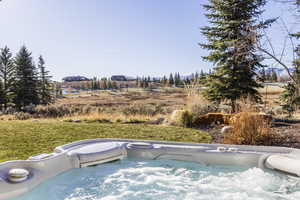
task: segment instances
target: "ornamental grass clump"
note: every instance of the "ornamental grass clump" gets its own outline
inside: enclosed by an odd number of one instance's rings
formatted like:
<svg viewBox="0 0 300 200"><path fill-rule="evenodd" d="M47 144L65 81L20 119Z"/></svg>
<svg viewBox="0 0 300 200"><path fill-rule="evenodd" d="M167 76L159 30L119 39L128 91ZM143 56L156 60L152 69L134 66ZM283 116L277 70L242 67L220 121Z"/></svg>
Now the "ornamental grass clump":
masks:
<svg viewBox="0 0 300 200"><path fill-rule="evenodd" d="M270 122L265 116L258 113L248 112L242 112L235 115L231 121L230 125L232 126L232 131L224 135L224 143L227 144L250 145L272 145L277 142L277 138L275 134L271 133Z"/></svg>

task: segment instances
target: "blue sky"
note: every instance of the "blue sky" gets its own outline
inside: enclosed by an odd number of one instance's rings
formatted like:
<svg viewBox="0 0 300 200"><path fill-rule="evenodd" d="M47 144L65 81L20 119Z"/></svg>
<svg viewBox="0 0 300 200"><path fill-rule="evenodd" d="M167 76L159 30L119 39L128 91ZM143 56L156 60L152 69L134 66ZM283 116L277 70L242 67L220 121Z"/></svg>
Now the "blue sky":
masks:
<svg viewBox="0 0 300 200"><path fill-rule="evenodd" d="M23 43L32 51L35 58L42 54L50 71L56 81L68 75L84 75L88 77L101 77L116 74L123 74L132 76L143 75L158 76L167 75L171 72L180 72L183 76L202 69L206 71L212 67L211 63L203 62L201 56L207 55L207 51L202 49L198 46L198 42L205 42L205 38L201 36L199 28L207 24L207 20L204 16L205 11L200 7L206 0L69 0L3 0L0 6L0 46L8 45L15 54ZM300 27L294 24L295 18L291 16L291 12L285 5L271 1L266 7L267 12L262 17L267 18L280 16L284 19L290 29L296 29ZM274 43L275 48L279 53L284 41L284 33L276 23L268 32ZM287 54L284 59L288 63L292 58Z"/></svg>

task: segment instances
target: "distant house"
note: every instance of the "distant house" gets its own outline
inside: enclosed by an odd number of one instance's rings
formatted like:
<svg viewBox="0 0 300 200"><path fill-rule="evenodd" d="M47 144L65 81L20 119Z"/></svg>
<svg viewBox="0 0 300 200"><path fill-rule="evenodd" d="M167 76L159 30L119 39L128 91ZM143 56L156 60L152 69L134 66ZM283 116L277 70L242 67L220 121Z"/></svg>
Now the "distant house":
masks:
<svg viewBox="0 0 300 200"><path fill-rule="evenodd" d="M136 81L138 79L133 77L128 76L126 78L127 81Z"/></svg>
<svg viewBox="0 0 300 200"><path fill-rule="evenodd" d="M83 76L67 76L69 77L65 77L62 79L64 82L68 82L83 81L87 81L91 80Z"/></svg>
<svg viewBox="0 0 300 200"><path fill-rule="evenodd" d="M111 75L111 80L114 81L127 81L127 80L126 76L122 75L113 75L112 77Z"/></svg>

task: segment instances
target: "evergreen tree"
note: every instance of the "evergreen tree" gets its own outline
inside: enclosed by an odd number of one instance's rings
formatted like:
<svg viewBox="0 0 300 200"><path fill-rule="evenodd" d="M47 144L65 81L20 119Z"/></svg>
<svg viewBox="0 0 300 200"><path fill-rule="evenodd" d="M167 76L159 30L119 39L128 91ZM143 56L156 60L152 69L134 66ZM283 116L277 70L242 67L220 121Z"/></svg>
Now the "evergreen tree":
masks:
<svg viewBox="0 0 300 200"><path fill-rule="evenodd" d="M300 108L300 45L298 45L298 46L295 50L296 56L295 60L293 62L294 68L293 77L295 81L293 82L289 82L284 88L285 90L282 95L281 98L284 104L283 103L283 108L288 111L290 117L293 113L294 112ZM300 35L294 34L293 36L299 39L300 37Z"/></svg>
<svg viewBox="0 0 300 200"><path fill-rule="evenodd" d="M168 82L167 77L164 75L161 81L163 86L166 86Z"/></svg>
<svg viewBox="0 0 300 200"><path fill-rule="evenodd" d="M176 87L181 85L181 81L180 74L179 73L175 73L175 85Z"/></svg>
<svg viewBox="0 0 300 200"><path fill-rule="evenodd" d="M106 90L108 88L107 85L107 78L103 78L101 79L102 81L102 89Z"/></svg>
<svg viewBox="0 0 300 200"><path fill-rule="evenodd" d="M200 76L200 80L201 80L205 79L205 75L206 76L203 70L201 68Z"/></svg>
<svg viewBox="0 0 300 200"><path fill-rule="evenodd" d="M3 82L0 78L0 109L2 109L4 104L5 104L5 100L4 102L5 98L3 84Z"/></svg>
<svg viewBox="0 0 300 200"><path fill-rule="evenodd" d="M261 87L254 79L255 71L262 65L260 64L261 58L255 52L255 45L260 36L255 33L259 30L258 29L267 27L273 20L269 20L265 22L257 23L258 19L262 12L261 8L265 5L265 0L209 0L209 4L204 6L208 13L206 15L210 22L211 26L202 27L202 32L208 39L208 44L199 44L204 48L210 50L210 54L203 58L206 60L215 64L214 72L208 76L205 93L207 99L218 103L224 100L229 100L233 111L234 111L236 100L242 97L249 96L258 101L261 98L256 88Z"/></svg>
<svg viewBox="0 0 300 200"><path fill-rule="evenodd" d="M272 78L272 75L270 70L268 70L265 74L265 79L266 81L271 82Z"/></svg>
<svg viewBox="0 0 300 200"><path fill-rule="evenodd" d="M267 79L266 75L265 66L262 66L261 70L259 72L258 80L262 82L265 82Z"/></svg>
<svg viewBox="0 0 300 200"><path fill-rule="evenodd" d="M194 82L195 80L195 74L193 72L191 76L191 81Z"/></svg>
<svg viewBox="0 0 300 200"><path fill-rule="evenodd" d="M172 72L169 77L168 83L171 87L172 86L174 85L174 80Z"/></svg>
<svg viewBox="0 0 300 200"><path fill-rule="evenodd" d="M96 82L97 90L101 89L100 81L99 78Z"/></svg>
<svg viewBox="0 0 300 200"><path fill-rule="evenodd" d="M97 78L95 77L93 77L91 81L92 83L92 90L96 90L97 84L96 86L97 82L96 84L97 81Z"/></svg>
<svg viewBox="0 0 300 200"><path fill-rule="evenodd" d="M145 77L143 80L143 88L148 88L149 86L149 82L148 81L149 79Z"/></svg>
<svg viewBox="0 0 300 200"><path fill-rule="evenodd" d="M11 104L12 104L14 95L14 85L15 75L16 69L14 64L13 61L12 55L8 47L4 47L6 48L1 49L0 56L0 76L2 87L2 98L1 102L4 106L4 109L7 109L8 105Z"/></svg>
<svg viewBox="0 0 300 200"><path fill-rule="evenodd" d="M113 87L111 80L110 79L107 81L107 85L108 89L112 89Z"/></svg>
<svg viewBox="0 0 300 200"><path fill-rule="evenodd" d="M139 88L139 77L136 78L136 84L135 82L137 88L138 86Z"/></svg>
<svg viewBox="0 0 300 200"><path fill-rule="evenodd" d="M202 70L201 70L199 79L199 83L204 84L206 79L206 73Z"/></svg>
<svg viewBox="0 0 300 200"><path fill-rule="evenodd" d="M49 75L49 71L46 70L45 66L45 62L42 56L39 57L38 67L40 76L39 77L39 94L40 104L44 104L44 105L48 104L52 102L52 97L51 93L52 89L51 84L51 76Z"/></svg>
<svg viewBox="0 0 300 200"><path fill-rule="evenodd" d="M53 85L55 92L55 97L58 98L56 97L62 96L62 92L63 94L61 86L58 82L54 82Z"/></svg>
<svg viewBox="0 0 300 200"><path fill-rule="evenodd" d="M113 81L112 84L112 89L118 89L118 86L116 81Z"/></svg>
<svg viewBox="0 0 300 200"><path fill-rule="evenodd" d="M194 84L197 84L199 81L199 73L197 71L195 74Z"/></svg>
<svg viewBox="0 0 300 200"><path fill-rule="evenodd" d="M274 68L272 68L272 72L271 77L272 82L277 82L278 81L278 77L276 72Z"/></svg>
<svg viewBox="0 0 300 200"><path fill-rule="evenodd" d="M38 81L37 70L33 62L33 60L31 56L31 52L24 46L23 45L17 54L15 59L16 71L15 90L16 96L15 94L14 102L16 106L19 110L23 108L24 106L31 105L31 104L35 105L39 104L38 87Z"/></svg>

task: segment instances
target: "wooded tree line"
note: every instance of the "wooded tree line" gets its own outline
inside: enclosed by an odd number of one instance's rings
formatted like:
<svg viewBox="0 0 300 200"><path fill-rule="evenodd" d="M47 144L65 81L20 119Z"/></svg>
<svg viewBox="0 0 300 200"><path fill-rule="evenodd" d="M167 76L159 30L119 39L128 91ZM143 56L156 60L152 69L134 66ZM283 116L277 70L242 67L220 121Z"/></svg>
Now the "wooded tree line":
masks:
<svg viewBox="0 0 300 200"><path fill-rule="evenodd" d="M143 78L137 77L136 80L136 87L146 88L151 87L151 83L154 82L161 84L160 85L160 86L167 87L183 87L187 85L196 85L203 84L206 79L206 76L210 73L207 73L202 70L201 71L199 74L198 72L194 73L190 76L186 77L182 77L179 72L171 73L170 74L168 78L167 77L165 74L162 78L156 79L149 77L151 76L145 77L141 77Z"/></svg>
<svg viewBox="0 0 300 200"><path fill-rule="evenodd" d="M178 72L173 74L173 73L170 74L168 79L166 76L162 76L164 77L160 81L163 86L171 86L180 87L188 85L199 85L204 83L206 79L206 76L211 72L207 73L202 70L201 69L200 73L196 72L197 73L192 73L191 76L186 77L182 77Z"/></svg>
<svg viewBox="0 0 300 200"><path fill-rule="evenodd" d="M166 87L183 87L187 85L196 85L205 84L206 76L211 72L207 73L202 70L198 74L198 72L192 74L191 76L183 77L177 72L175 73L170 73L169 77L165 76L161 78L154 78L149 76L137 77L134 84L129 81L113 81L107 77L101 78L94 77L91 81L83 81L73 82L71 85L72 88L82 90L102 90L119 89L131 87L144 88L150 88L159 86Z"/></svg>
<svg viewBox="0 0 300 200"><path fill-rule="evenodd" d="M47 71L45 66L45 62L42 56L39 57L37 67L35 64L31 52L24 46L21 47L18 53L14 57L13 55L7 46L0 50L0 110L5 111L9 108L14 108L21 111L25 107L31 105L45 104L49 104L52 100L51 90L51 78L49 75L49 71Z"/></svg>

